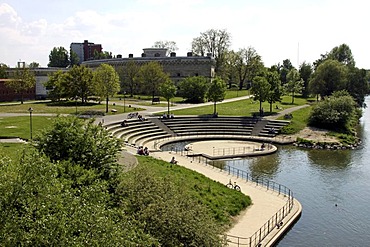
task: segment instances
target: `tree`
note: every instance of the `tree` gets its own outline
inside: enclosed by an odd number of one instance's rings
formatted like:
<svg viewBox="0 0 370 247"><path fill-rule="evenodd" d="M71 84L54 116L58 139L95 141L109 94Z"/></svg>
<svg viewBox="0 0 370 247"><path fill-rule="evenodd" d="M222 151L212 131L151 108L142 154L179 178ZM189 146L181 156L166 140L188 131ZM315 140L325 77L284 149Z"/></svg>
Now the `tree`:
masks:
<svg viewBox="0 0 370 247"><path fill-rule="evenodd" d="M161 96L162 96L166 99L168 108L167 114L170 114L170 99L174 97L176 93L176 87L170 79L168 79L168 80L161 84L159 89Z"/></svg>
<svg viewBox="0 0 370 247"><path fill-rule="evenodd" d="M314 62L314 65L315 69L324 62L329 59L331 60L335 60L346 66L354 67L355 63L351 50L349 46L345 44L341 45L333 48L330 52L325 54L321 54L321 57Z"/></svg>
<svg viewBox="0 0 370 247"><path fill-rule="evenodd" d="M70 63L69 59L68 52L64 47L54 47L50 53L48 67L57 67L64 68L68 67Z"/></svg>
<svg viewBox="0 0 370 247"><path fill-rule="evenodd" d="M303 62L300 66L299 72L300 76L301 77L303 81L303 86L302 95L305 99L306 98L309 96L309 81L313 72L312 70L312 66L309 63Z"/></svg>
<svg viewBox="0 0 370 247"><path fill-rule="evenodd" d="M201 33L199 37L193 39L192 44L192 51L196 54L204 56L209 52L214 57L216 61L215 71L220 77L221 75L225 60L225 56L227 51L230 46L231 42L231 37L229 33L225 30L220 30L210 29L202 33Z"/></svg>
<svg viewBox="0 0 370 247"><path fill-rule="evenodd" d="M121 90L127 91L126 90L127 88L132 98L135 91L138 87L139 86L138 77L140 69L140 66L134 61L129 61L126 66L127 67L121 68L123 67L119 67L117 73L119 74L121 82Z"/></svg>
<svg viewBox="0 0 370 247"><path fill-rule="evenodd" d="M185 98L187 102L196 103L204 102L204 100L206 93L208 89L208 81L205 77L199 76L195 76L193 77L188 77L181 81L178 86L179 88L179 95L184 98Z"/></svg>
<svg viewBox="0 0 370 247"><path fill-rule="evenodd" d="M318 66L316 70L313 74L311 79L309 83L310 92L315 94L319 94L323 98L330 95L335 91L342 90L346 88L346 80L348 68L346 66L335 60L327 59Z"/></svg>
<svg viewBox="0 0 370 247"><path fill-rule="evenodd" d="M295 94L300 93L301 93L304 85L304 83L303 79L300 78L300 75L298 71L294 68L292 69L291 69L287 75L287 83L283 86L285 86L285 90L292 95L292 104L294 104L294 98Z"/></svg>
<svg viewBox="0 0 370 247"><path fill-rule="evenodd" d="M355 62L350 48L348 45L344 44L341 45L336 47L334 47L328 55L328 59L331 59L336 60L341 63L345 65L354 67L355 66Z"/></svg>
<svg viewBox="0 0 370 247"><path fill-rule="evenodd" d="M28 67L31 68L39 68L40 66L40 64L36 62L31 62Z"/></svg>
<svg viewBox="0 0 370 247"><path fill-rule="evenodd" d="M69 160L75 165L77 165L86 169L91 169L97 172L100 178L107 180L114 176L115 178L118 167L116 166L117 154L121 147L121 140L115 138L111 138L109 132L99 125L95 125L93 119L86 122L83 120L76 117L59 117L54 120L52 127L42 130L42 134L34 139L37 149L49 157L51 161L56 162L65 160Z"/></svg>
<svg viewBox="0 0 370 247"><path fill-rule="evenodd" d="M217 115L216 108L216 103L220 101L224 100L226 93L226 84L221 78L217 77L214 79L213 79L208 89L207 94L207 98L213 102L214 102L214 110L213 115L215 116Z"/></svg>
<svg viewBox="0 0 370 247"><path fill-rule="evenodd" d="M89 96L93 95L94 91L93 83L93 73L91 69L86 67L87 66L79 66L75 65L67 72L67 77L65 81L68 84L64 87L68 97L71 98L80 97L82 103L86 103Z"/></svg>
<svg viewBox="0 0 370 247"><path fill-rule="evenodd" d="M288 73L289 73L290 70L294 68L290 60L289 59L285 59L284 61L283 59L283 65L278 67L280 68L280 79L283 85L287 82L287 78L286 78Z"/></svg>
<svg viewBox="0 0 370 247"><path fill-rule="evenodd" d="M68 74L60 70L56 71L58 72L53 73L48 76L48 81L45 82L44 85L46 87L48 96L50 98L54 101L58 101L62 98L69 97L67 93L67 88L68 78L69 78Z"/></svg>
<svg viewBox="0 0 370 247"><path fill-rule="evenodd" d="M271 86L268 82L266 78L259 76L258 76L254 78L252 87L251 88L251 92L254 96L254 100L258 100L260 104L259 109L262 114L262 102L266 101L268 98Z"/></svg>
<svg viewBox="0 0 370 247"><path fill-rule="evenodd" d="M281 101L281 97L283 93L279 75L276 69L273 68L266 72L266 77L267 81L270 85L270 90L267 99L270 105L270 112L272 112L272 104L278 101Z"/></svg>
<svg viewBox="0 0 370 247"><path fill-rule="evenodd" d="M164 73L162 67L159 63L155 62L150 62L148 63L143 65L140 69L138 79L141 84L143 91L148 94L152 96L152 101L158 92L158 90L161 84L166 81L170 79L169 78L168 74Z"/></svg>
<svg viewBox="0 0 370 247"><path fill-rule="evenodd" d="M7 77L6 68L7 70L8 66L2 63L0 63L0 79L6 79Z"/></svg>
<svg viewBox="0 0 370 247"><path fill-rule="evenodd" d="M325 97L324 100L315 105L309 118L309 124L317 127L340 131L349 131L351 126L350 125L350 121L355 120L356 124L359 118L358 111L355 110L357 105L353 98L346 92L338 91L329 97Z"/></svg>
<svg viewBox="0 0 370 247"><path fill-rule="evenodd" d="M23 151L19 150L19 159L11 161L2 156L0 160L0 236L0 246L61 246L85 246L116 246L158 246L158 242L147 234L143 233L142 226L134 219L130 219L121 208L112 207L111 195L107 181L99 178L93 169L84 169L77 165L67 161L50 162L49 158L28 145ZM75 131L71 125L71 131ZM88 178L92 180L87 183Z"/></svg>
<svg viewBox="0 0 370 247"><path fill-rule="evenodd" d="M369 78L370 78L368 73L365 69L361 69L354 67L350 67L348 71L346 91L347 90L348 92L354 99L357 103L359 107L364 107L365 105L365 96L369 94L370 93L369 86Z"/></svg>
<svg viewBox="0 0 370 247"><path fill-rule="evenodd" d="M75 53L71 48L70 51L70 66L79 65L81 61L80 60L77 54L78 53Z"/></svg>
<svg viewBox="0 0 370 247"><path fill-rule="evenodd" d="M23 104L24 100L24 92L35 87L36 81L35 75L31 72L29 68L17 68L12 76L11 80L6 82L6 86L10 88L21 95L21 104Z"/></svg>
<svg viewBox="0 0 370 247"><path fill-rule="evenodd" d="M98 96L105 97L106 99L106 113L108 112L109 98L111 96L120 91L119 75L118 74L112 66L107 64L101 64L94 72L94 79L93 77L94 83L95 91Z"/></svg>
<svg viewBox="0 0 370 247"><path fill-rule="evenodd" d="M163 48L167 49L167 54L166 52L167 57L171 52L174 52L178 50L178 48L176 44L177 43L173 41L169 41L165 40L166 41L156 41L153 46L155 48Z"/></svg>

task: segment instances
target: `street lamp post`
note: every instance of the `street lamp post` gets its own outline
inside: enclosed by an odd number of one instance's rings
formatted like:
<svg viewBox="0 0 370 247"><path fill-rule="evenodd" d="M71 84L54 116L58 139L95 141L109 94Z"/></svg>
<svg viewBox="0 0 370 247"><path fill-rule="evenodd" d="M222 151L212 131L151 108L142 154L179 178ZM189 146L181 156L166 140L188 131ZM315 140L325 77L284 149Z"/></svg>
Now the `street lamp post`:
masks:
<svg viewBox="0 0 370 247"><path fill-rule="evenodd" d="M30 138L32 141L32 115L33 109L30 107L28 110L30 114Z"/></svg>
<svg viewBox="0 0 370 247"><path fill-rule="evenodd" d="M125 97L126 92L124 90L123 94L124 106L124 114L126 112L126 108L125 99L126 95Z"/></svg>

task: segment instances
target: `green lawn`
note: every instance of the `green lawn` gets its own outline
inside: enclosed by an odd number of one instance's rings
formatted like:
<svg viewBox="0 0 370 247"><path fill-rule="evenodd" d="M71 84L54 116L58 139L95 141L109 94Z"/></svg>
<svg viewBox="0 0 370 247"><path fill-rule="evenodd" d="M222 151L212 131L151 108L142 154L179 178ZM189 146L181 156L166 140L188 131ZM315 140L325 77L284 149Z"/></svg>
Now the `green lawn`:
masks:
<svg viewBox="0 0 370 247"><path fill-rule="evenodd" d="M79 102L75 103L76 102L60 102L56 103L48 102L42 102L21 104L5 105L0 105L0 113L29 113L28 110L31 106L34 113L42 113L65 114L78 114L82 113L86 111L99 111L105 113L106 105L102 103L103 104L88 103L90 104L83 105ZM113 114L110 109L116 109L118 113L124 113L124 105L113 105L114 102L110 102L108 115ZM126 107L126 112L137 111L137 109Z"/></svg>
<svg viewBox="0 0 370 247"><path fill-rule="evenodd" d="M30 139L30 116L22 116L20 117L0 117L0 137L18 137L24 139ZM52 120L55 117L32 116L32 132L34 138L40 131L46 127L51 126Z"/></svg>

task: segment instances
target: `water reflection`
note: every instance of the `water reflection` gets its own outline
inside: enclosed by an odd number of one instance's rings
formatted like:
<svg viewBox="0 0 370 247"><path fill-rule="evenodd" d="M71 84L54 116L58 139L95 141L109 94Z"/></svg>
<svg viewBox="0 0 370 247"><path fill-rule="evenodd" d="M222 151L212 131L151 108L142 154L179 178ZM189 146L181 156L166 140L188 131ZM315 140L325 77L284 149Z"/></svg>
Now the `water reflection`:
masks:
<svg viewBox="0 0 370 247"><path fill-rule="evenodd" d="M272 155L261 156L252 158L249 167L250 172L253 178L254 177L265 177L271 179L275 176L279 168L279 159L278 159L276 154L270 154Z"/></svg>
<svg viewBox="0 0 370 247"><path fill-rule="evenodd" d="M332 171L346 169L351 163L351 150L314 150L310 149L306 151L311 164L322 170L334 170Z"/></svg>

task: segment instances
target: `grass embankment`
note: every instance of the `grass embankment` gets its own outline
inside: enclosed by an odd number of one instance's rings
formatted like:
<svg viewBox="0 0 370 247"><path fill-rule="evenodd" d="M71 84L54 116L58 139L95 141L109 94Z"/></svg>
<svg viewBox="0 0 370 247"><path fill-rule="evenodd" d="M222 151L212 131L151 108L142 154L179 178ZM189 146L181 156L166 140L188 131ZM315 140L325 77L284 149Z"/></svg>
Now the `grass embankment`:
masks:
<svg viewBox="0 0 370 247"><path fill-rule="evenodd" d="M254 114L259 114L259 102L251 99L245 99L243 100L238 100L233 102L221 103L217 103L216 110L219 115L234 116L251 116ZM266 116L275 114L281 111L281 110L301 105L307 104L307 100L302 98L295 98L294 104L291 103L291 96L284 96L281 102L273 104L272 110L270 113L270 104L266 102L261 103L264 110L264 115ZM214 104L203 106L171 111L176 115L196 115L200 116L213 114ZM276 109L276 105L278 105L279 109ZM161 113L157 114L161 116Z"/></svg>
<svg viewBox="0 0 370 247"><path fill-rule="evenodd" d="M158 179L163 179L174 182L179 189L185 190L198 200L201 203L208 207L216 221L221 224L226 225L230 224L230 216L237 216L240 212L251 204L251 200L249 196L244 195L244 194L228 188L223 184L214 181L203 175L180 166L174 165L164 161L155 159L151 157L139 156L138 158L140 166L144 166L148 170L150 174Z"/></svg>
<svg viewBox="0 0 370 247"><path fill-rule="evenodd" d="M282 134L293 134L297 133L301 130L303 129L307 126L309 117L311 112L311 107L307 107L300 109L291 113L291 115L294 117L290 120L290 124L282 128L281 131ZM285 120L284 117L284 116L277 118L280 120Z"/></svg>

